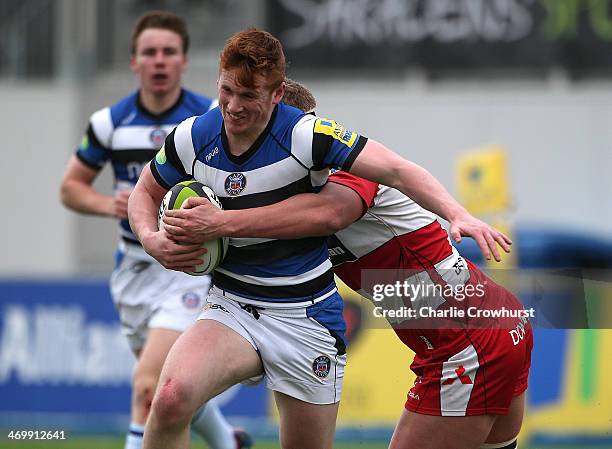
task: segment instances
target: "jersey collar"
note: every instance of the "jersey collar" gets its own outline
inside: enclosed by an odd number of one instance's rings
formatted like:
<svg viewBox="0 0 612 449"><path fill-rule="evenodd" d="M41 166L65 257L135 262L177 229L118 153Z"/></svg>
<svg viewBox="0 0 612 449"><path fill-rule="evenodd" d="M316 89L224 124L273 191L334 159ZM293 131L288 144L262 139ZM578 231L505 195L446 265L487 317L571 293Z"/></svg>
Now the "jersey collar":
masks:
<svg viewBox="0 0 612 449"><path fill-rule="evenodd" d="M148 110L141 101L141 97L139 89L137 92L137 98L136 100L138 108L146 115L156 120L160 119L174 111L182 102L184 97L185 92L182 88L179 96L174 104L164 111L160 113L156 114Z"/></svg>
<svg viewBox="0 0 612 449"><path fill-rule="evenodd" d="M270 132L276 117L278 109L278 105L276 105L267 126L249 148L247 151L238 156L232 154L229 150L229 144L224 124L224 121L222 124L222 128L221 137L223 149L226 155L230 161L238 165L244 164L249 158L255 154L264 141L267 136Z"/></svg>

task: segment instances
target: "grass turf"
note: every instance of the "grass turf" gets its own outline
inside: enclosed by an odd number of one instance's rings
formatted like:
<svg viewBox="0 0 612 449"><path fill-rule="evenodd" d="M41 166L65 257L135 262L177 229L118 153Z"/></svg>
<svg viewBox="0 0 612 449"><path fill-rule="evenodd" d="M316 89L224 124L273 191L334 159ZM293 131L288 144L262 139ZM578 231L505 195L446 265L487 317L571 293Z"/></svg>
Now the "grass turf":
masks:
<svg viewBox="0 0 612 449"><path fill-rule="evenodd" d="M14 440L0 439L0 449L123 449L125 440L121 437L97 436L89 436L85 437L77 436L68 436L66 440L58 441L34 440ZM388 442L339 442L334 445L334 449L386 449ZM278 442L271 440L257 440L254 449L280 449ZM585 447L571 446L540 446L536 447L526 447L523 449L586 449ZM192 449L203 449L205 446L200 442L195 440L192 444ZM596 446L601 449L608 446Z"/></svg>

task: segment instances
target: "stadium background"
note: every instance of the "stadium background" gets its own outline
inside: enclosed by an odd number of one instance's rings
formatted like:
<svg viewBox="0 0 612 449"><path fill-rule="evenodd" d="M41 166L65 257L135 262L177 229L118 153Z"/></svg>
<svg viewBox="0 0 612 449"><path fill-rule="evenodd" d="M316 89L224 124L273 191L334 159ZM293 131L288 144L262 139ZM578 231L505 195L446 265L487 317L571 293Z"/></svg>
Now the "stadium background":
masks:
<svg viewBox="0 0 612 449"><path fill-rule="evenodd" d="M527 448L561 445L612 447L612 353L610 268L612 264L612 136L608 125L612 119L612 1L602 0L291 0L1 0L0 5L0 121L2 128L2 190L7 213L0 226L4 237L0 271L0 447L9 447L7 429L66 429L71 434L121 434L127 421L131 356L120 334L106 287L116 240L113 225L107 220L81 217L62 209L58 199L59 182L66 162L81 138L89 113L136 88L135 79L128 69L130 29L138 14L155 7L173 10L187 17L193 42L185 85L214 96L218 52L227 36L248 25L272 29L285 44L290 64L289 75L307 85L318 99L318 113L383 142L401 154L425 166L451 190L487 218L508 228L516 239L514 265L528 269L574 267L599 271L584 282L590 316L600 318L594 329L538 329L527 415L522 437ZM369 307L346 291L353 337L339 422L338 440L356 446L387 439L413 378L407 367L412 356L388 331L370 323ZM264 438L274 438L274 412L264 388L241 388L224 396L226 413ZM97 185L110 194L110 175L105 169ZM463 242L459 250L478 257L471 242Z"/></svg>

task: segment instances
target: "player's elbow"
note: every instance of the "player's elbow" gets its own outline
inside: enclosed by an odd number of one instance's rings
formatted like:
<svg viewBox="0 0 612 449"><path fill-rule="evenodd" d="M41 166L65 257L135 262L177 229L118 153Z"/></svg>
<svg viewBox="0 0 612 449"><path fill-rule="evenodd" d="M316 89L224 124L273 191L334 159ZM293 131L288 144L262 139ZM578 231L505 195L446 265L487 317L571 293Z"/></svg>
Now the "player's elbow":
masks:
<svg viewBox="0 0 612 449"><path fill-rule="evenodd" d="M333 234L345 228L351 224L355 221L351 208L342 203L338 203L328 208L326 226L327 235Z"/></svg>
<svg viewBox="0 0 612 449"><path fill-rule="evenodd" d="M60 199L63 205L68 208L73 208L73 196L74 188L73 183L69 180L64 179L61 184L59 193Z"/></svg>

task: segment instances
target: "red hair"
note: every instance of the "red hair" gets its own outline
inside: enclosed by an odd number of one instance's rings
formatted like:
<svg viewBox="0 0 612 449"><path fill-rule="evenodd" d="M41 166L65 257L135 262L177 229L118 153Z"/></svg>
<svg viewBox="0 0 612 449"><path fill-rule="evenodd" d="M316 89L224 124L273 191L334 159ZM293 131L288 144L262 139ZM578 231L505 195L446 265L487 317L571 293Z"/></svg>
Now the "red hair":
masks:
<svg viewBox="0 0 612 449"><path fill-rule="evenodd" d="M279 87L285 78L285 57L282 46L279 40L269 33L255 28L251 28L240 31L229 38L221 53L219 66L220 70L236 70L236 79L239 84L248 88L255 88L255 77L260 74L266 78L267 87L273 90Z"/></svg>

